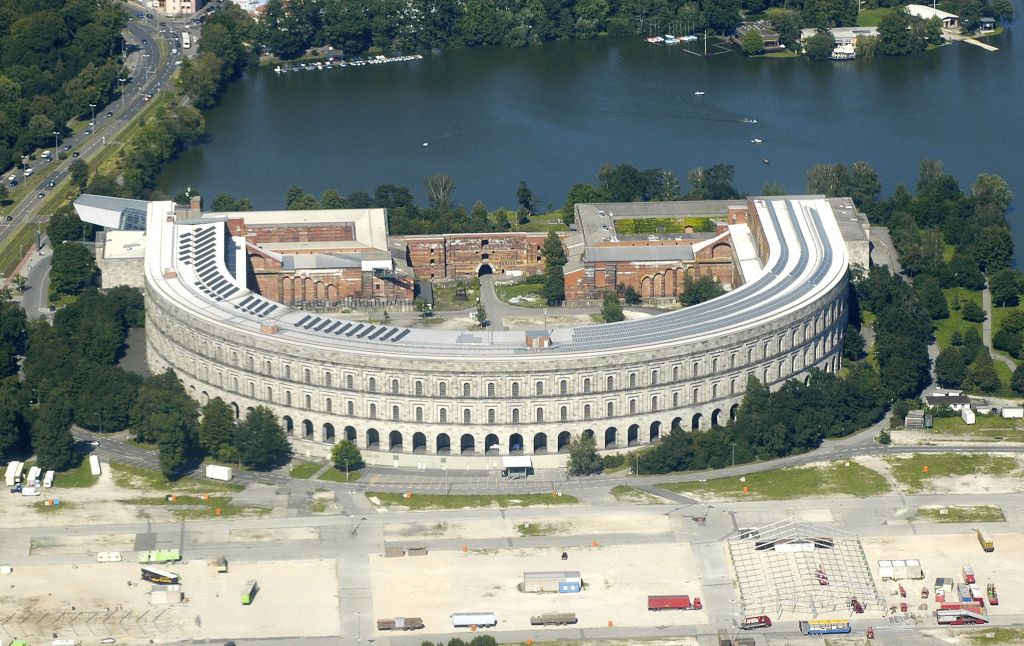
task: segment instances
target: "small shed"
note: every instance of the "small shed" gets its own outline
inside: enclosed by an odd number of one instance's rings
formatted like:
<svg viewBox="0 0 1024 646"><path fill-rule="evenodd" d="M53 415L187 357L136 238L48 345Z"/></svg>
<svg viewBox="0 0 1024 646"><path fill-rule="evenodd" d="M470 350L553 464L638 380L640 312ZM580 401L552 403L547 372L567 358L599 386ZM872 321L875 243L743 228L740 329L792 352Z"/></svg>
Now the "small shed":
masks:
<svg viewBox="0 0 1024 646"><path fill-rule="evenodd" d="M523 591L531 593L553 592L566 593L577 593L582 591L583 582L579 571L555 571L553 572L525 572L523 576Z"/></svg>
<svg viewBox="0 0 1024 646"><path fill-rule="evenodd" d="M1004 406L1001 410L1001 416L1004 418L1024 418L1024 407L1018 406Z"/></svg>
<svg viewBox="0 0 1024 646"><path fill-rule="evenodd" d="M532 459L530 456L516 455L502 456L502 476L512 478L523 478L527 477L532 469Z"/></svg>
<svg viewBox="0 0 1024 646"><path fill-rule="evenodd" d="M932 416L928 414L923 410L910 410L906 416L904 426L908 430L921 430L933 427L933 423Z"/></svg>
<svg viewBox="0 0 1024 646"><path fill-rule="evenodd" d="M996 27L996 20L992 17L980 17L978 31L981 32L990 32L995 31Z"/></svg>
<svg viewBox="0 0 1024 646"><path fill-rule="evenodd" d="M970 407L966 407L961 410L961 416L964 422L968 425L974 425L976 422L976 416L974 411Z"/></svg>

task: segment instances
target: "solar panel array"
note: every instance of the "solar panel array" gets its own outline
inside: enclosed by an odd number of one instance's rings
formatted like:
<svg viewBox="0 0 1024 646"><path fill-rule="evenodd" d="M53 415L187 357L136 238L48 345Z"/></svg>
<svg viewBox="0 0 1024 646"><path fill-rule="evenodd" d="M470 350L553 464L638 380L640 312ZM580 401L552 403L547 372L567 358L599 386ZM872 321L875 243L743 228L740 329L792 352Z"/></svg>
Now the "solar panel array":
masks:
<svg viewBox="0 0 1024 646"><path fill-rule="evenodd" d="M294 327L304 330L339 337L372 341L386 341L397 342L410 333L411 329L382 325L376 325L368 323L359 323L329 318L312 314L307 314L294 324Z"/></svg>
<svg viewBox="0 0 1024 646"><path fill-rule="evenodd" d="M197 288L218 302L235 295L240 289L219 270L217 248L217 226L209 227L193 227L185 228L178 237L178 259L186 265L192 265L199 279L193 282Z"/></svg>

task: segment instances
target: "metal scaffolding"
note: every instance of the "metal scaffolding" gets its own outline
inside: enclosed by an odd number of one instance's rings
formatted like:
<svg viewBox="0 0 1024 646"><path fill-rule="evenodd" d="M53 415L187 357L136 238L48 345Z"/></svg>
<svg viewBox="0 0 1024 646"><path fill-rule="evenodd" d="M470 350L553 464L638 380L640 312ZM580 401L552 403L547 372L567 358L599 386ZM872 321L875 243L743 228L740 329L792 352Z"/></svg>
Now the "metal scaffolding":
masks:
<svg viewBox="0 0 1024 646"><path fill-rule="evenodd" d="M777 615L785 611L807 613L817 617L819 613L851 613L854 598L866 609L885 610L885 603L875 584L861 542L857 536L825 525L804 523L788 519L754 529L742 529L728 540L728 549L739 587L743 615L772 614Z"/></svg>

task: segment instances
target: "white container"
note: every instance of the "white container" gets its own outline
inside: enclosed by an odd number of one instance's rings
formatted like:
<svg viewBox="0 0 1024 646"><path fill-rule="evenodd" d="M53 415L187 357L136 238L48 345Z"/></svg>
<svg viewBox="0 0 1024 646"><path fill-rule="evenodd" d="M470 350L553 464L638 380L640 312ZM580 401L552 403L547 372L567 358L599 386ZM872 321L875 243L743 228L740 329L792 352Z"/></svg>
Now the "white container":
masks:
<svg viewBox="0 0 1024 646"><path fill-rule="evenodd" d="M43 483L44 488L51 488L55 477L55 471L50 470L45 473Z"/></svg>
<svg viewBox="0 0 1024 646"><path fill-rule="evenodd" d="M207 478L223 481L230 481L233 477L233 471L231 467L210 464L206 466L205 474Z"/></svg>
<svg viewBox="0 0 1024 646"><path fill-rule="evenodd" d="M100 461L98 456L94 455L89 456L90 471L93 476L97 476L101 475L102 471Z"/></svg>
<svg viewBox="0 0 1024 646"><path fill-rule="evenodd" d="M106 552L99 552L97 555L97 562L121 562L122 558L121 553L116 551L110 551Z"/></svg>
<svg viewBox="0 0 1024 646"><path fill-rule="evenodd" d="M38 489L34 487L23 487L21 494L23 496L37 496L41 495Z"/></svg>

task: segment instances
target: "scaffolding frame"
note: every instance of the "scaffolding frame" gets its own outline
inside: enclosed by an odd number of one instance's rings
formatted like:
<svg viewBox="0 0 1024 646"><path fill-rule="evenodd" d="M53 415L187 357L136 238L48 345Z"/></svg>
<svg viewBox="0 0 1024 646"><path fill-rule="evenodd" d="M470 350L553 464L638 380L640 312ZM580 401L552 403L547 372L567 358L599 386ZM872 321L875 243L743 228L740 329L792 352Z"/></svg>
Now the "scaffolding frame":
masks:
<svg viewBox="0 0 1024 646"><path fill-rule="evenodd" d="M886 605L874 582L869 564L858 536L823 524L813 524L786 519L755 529L742 529L727 540L728 550L738 584L743 615L773 614L777 616L785 611L811 614L816 617L821 613L837 613L852 614L852 600L856 599L864 608L885 611Z"/></svg>

